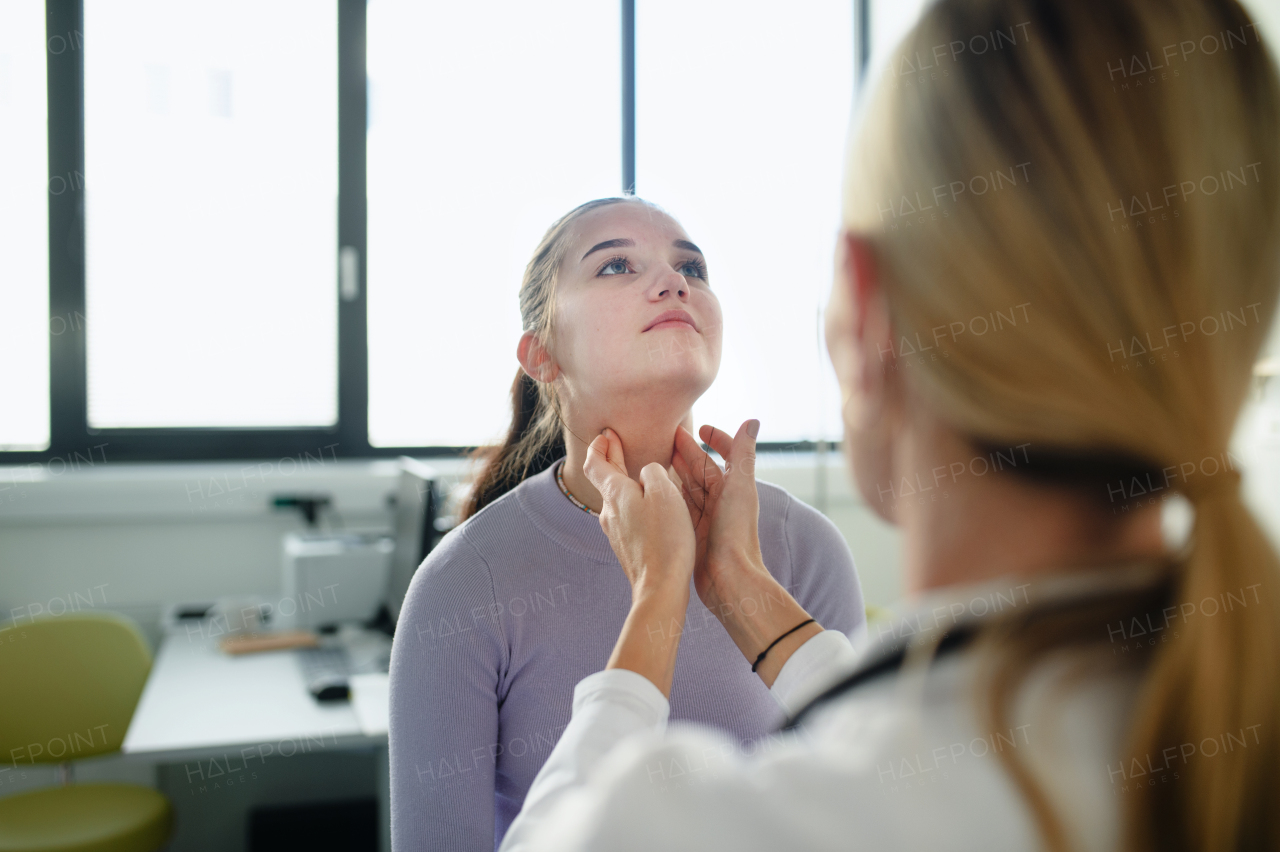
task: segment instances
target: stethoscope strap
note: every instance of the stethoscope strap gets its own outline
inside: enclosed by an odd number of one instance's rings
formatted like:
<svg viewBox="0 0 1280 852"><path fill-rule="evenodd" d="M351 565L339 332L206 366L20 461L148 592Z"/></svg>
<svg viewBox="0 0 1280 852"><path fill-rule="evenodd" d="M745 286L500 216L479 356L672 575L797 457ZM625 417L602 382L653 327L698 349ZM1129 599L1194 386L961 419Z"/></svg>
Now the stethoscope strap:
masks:
<svg viewBox="0 0 1280 852"><path fill-rule="evenodd" d="M812 710L876 678L899 671L906 659L909 648L908 643L902 643L865 662L846 677L823 692L802 708L782 726L781 731L793 731ZM945 654L959 650L968 645L978 633L978 626L973 623L954 627L945 633L938 642L932 657L934 661Z"/></svg>

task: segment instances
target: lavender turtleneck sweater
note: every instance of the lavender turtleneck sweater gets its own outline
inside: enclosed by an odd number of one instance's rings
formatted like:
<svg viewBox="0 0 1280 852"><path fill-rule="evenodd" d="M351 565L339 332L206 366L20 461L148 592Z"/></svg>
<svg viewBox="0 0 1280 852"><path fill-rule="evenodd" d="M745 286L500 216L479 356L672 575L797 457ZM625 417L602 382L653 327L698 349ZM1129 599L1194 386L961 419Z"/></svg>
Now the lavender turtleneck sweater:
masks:
<svg viewBox="0 0 1280 852"><path fill-rule="evenodd" d="M604 668L631 605L631 588L596 518L571 503L556 485L554 467L529 479L446 535L414 575L399 619L391 659L390 760L393 849L474 852L494 849L520 808L530 784L569 721L574 685L583 678ZM759 538L765 564L782 586L823 626L853 635L865 622L861 592L850 551L836 527L820 513L774 485L759 483ZM769 747L769 739L755 741L784 721L781 710L716 618L692 592L685 622L668 626L668 634L682 631L670 701L671 718L703 722L730 732L747 755ZM736 602L745 609L778 605L768 599Z"/></svg>

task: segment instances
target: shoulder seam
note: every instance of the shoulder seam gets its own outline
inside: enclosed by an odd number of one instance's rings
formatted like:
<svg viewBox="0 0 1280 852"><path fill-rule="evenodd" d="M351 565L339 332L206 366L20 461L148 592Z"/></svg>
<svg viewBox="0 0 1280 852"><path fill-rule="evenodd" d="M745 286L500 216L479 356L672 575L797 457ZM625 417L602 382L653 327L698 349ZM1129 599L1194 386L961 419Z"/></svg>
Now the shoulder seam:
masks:
<svg viewBox="0 0 1280 852"><path fill-rule="evenodd" d="M498 614L496 619L499 637L501 641L503 658L503 667L504 671L510 667L510 643L503 627L501 612L497 609L496 590L490 565L479 549L470 538L466 529L459 531L459 538L467 544L481 561L485 568L490 590L491 602Z"/></svg>

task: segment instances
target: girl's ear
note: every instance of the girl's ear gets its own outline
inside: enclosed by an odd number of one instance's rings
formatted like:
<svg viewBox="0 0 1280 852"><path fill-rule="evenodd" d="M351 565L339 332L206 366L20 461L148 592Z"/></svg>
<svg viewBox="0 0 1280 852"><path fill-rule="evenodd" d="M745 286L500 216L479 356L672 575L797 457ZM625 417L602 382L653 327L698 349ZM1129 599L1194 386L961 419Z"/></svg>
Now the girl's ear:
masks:
<svg viewBox="0 0 1280 852"><path fill-rule="evenodd" d="M546 382L554 381L560 374L560 368L541 340L532 332L523 332L517 347L517 357L522 367L529 376L537 381Z"/></svg>

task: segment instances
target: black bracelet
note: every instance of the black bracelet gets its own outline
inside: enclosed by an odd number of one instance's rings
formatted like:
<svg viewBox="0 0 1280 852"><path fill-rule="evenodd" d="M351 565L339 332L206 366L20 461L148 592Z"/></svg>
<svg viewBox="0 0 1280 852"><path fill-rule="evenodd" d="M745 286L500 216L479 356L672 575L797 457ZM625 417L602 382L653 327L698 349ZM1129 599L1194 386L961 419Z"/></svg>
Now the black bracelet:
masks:
<svg viewBox="0 0 1280 852"><path fill-rule="evenodd" d="M753 673L757 671L757 667L763 660L769 651L781 641L788 636L808 624L815 622L815 618L809 618L784 633L772 642L757 658L751 667Z"/></svg>

